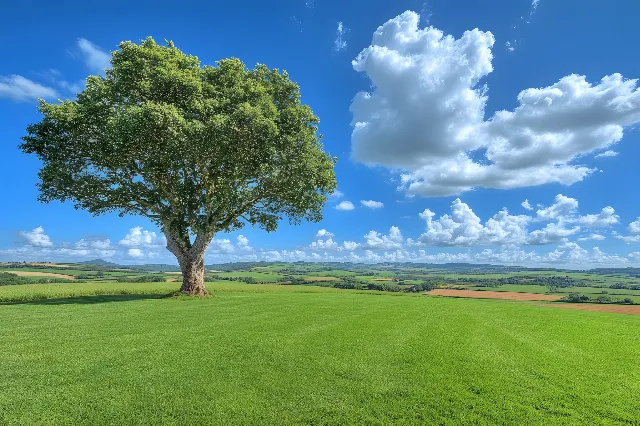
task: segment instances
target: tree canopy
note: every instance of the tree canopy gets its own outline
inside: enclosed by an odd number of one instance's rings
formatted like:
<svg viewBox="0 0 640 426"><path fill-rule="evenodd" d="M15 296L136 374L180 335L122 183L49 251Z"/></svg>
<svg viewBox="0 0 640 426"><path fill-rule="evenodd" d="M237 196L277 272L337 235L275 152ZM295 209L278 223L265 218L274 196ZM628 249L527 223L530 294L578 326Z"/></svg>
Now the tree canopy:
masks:
<svg viewBox="0 0 640 426"><path fill-rule="evenodd" d="M163 46L148 38L139 44L124 42L112 53L111 68L102 76L90 76L83 91L75 99L49 103L39 100L39 111L44 115L40 122L30 125L20 147L24 153L35 154L44 163L39 173L39 199L45 203L53 200L70 201L95 215L111 212L146 216L159 225L167 236L169 249L177 256L203 253L215 233L238 229L247 223L273 232L285 216L292 223L320 220L327 197L336 187L334 168L336 159L324 152L317 126L319 121L309 106L301 103L299 86L291 81L287 73L258 64L251 71L239 60L234 58L217 61L216 66L201 66L199 58L183 53L170 42Z"/></svg>

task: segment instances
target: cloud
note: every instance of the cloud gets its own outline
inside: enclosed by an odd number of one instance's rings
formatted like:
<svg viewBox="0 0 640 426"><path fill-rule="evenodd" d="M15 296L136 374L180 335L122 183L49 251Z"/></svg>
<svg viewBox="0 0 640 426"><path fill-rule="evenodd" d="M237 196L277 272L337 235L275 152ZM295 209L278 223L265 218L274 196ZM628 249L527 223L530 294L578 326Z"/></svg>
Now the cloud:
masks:
<svg viewBox="0 0 640 426"><path fill-rule="evenodd" d="M340 191L336 189L333 193L328 196L331 198L339 199L345 195Z"/></svg>
<svg viewBox="0 0 640 426"><path fill-rule="evenodd" d="M594 233L584 237L578 238L578 241L587 241L592 240L597 241L601 241L606 239L606 237L600 234Z"/></svg>
<svg viewBox="0 0 640 426"><path fill-rule="evenodd" d="M578 218L573 221L575 222L588 227L607 227L619 223L619 216L615 214L615 210L610 206L608 206L603 208L599 214L589 214Z"/></svg>
<svg viewBox="0 0 640 426"><path fill-rule="evenodd" d="M348 201L342 201L342 202L338 204L335 208L337 209L335 210L347 211L356 209L352 202Z"/></svg>
<svg viewBox="0 0 640 426"><path fill-rule="evenodd" d="M372 209L378 209L383 207L384 205L382 202L370 200L361 200L361 204L366 207Z"/></svg>
<svg viewBox="0 0 640 426"><path fill-rule="evenodd" d="M345 34L348 30L346 27L344 27L342 22L341 21L337 23L336 37L334 41L334 47L337 52L338 52L347 48L347 43L345 39L344 40Z"/></svg>
<svg viewBox="0 0 640 426"><path fill-rule="evenodd" d="M398 227L392 226L387 236L372 230L364 236L365 240L365 244L363 246L370 249L382 250L397 249L402 248L404 240L400 230Z"/></svg>
<svg viewBox="0 0 640 426"><path fill-rule="evenodd" d="M632 233L640 233L640 217L638 217L636 221L631 222L628 226L628 231Z"/></svg>
<svg viewBox="0 0 640 426"><path fill-rule="evenodd" d="M374 34L371 45L362 51L352 63L355 70L366 74L371 81L372 91L358 93L352 101L352 158L369 165L380 165L401 173L401 189L413 195L432 196L451 196L477 188L511 189L554 183L570 185L586 178L596 170L574 162L581 156L609 147L622 139L624 128L640 122L640 91L636 90L636 80L625 80L619 73L606 76L596 84L589 83L584 76L570 75L547 87L526 89L517 96L518 106L512 111L498 111L488 120L484 119L488 89L479 82L493 70L492 60L493 34L476 29L465 32L458 40L433 27L418 29L419 15L408 11L379 27Z"/></svg>
<svg viewBox="0 0 640 426"><path fill-rule="evenodd" d="M426 222L426 232L421 235L414 244L418 245L453 246L471 246L493 244L499 245L512 244L521 244L527 241L527 224L531 221L531 217L522 215L510 215L506 208L495 215L483 225L480 219L467 204L456 198L451 205L451 215L446 214L437 219L433 218L437 215L429 209L425 209L419 216Z"/></svg>
<svg viewBox="0 0 640 426"><path fill-rule="evenodd" d="M321 240L315 241L311 243L310 248L312 250L338 250L340 245L331 238L327 238L326 240Z"/></svg>
<svg viewBox="0 0 640 426"><path fill-rule="evenodd" d="M111 59L111 55L86 39L84 38L79 38L77 44L83 55L84 61L86 65L91 71L103 74L106 69L111 68L110 59Z"/></svg>
<svg viewBox="0 0 640 426"><path fill-rule="evenodd" d="M515 49L515 45L514 47L515 41L512 43L511 41L507 41L505 44L506 49L510 52L513 52Z"/></svg>
<svg viewBox="0 0 640 426"><path fill-rule="evenodd" d="M30 231L22 231L17 234L24 240L27 245L35 247L53 247L54 245L49 236L45 234L45 232L42 226L40 226Z"/></svg>
<svg viewBox="0 0 640 426"><path fill-rule="evenodd" d="M528 200L529 199L525 199L525 201L521 203L521 206L527 210L533 210L533 208L530 204Z"/></svg>
<svg viewBox="0 0 640 426"><path fill-rule="evenodd" d="M145 255L141 249L137 248L130 248L132 249L128 249L127 253L130 257L137 258L143 258Z"/></svg>
<svg viewBox="0 0 640 426"><path fill-rule="evenodd" d="M158 237L155 232L145 230L140 226L131 228L129 232L118 244L128 247L154 247L167 245L164 237Z"/></svg>
<svg viewBox="0 0 640 426"><path fill-rule="evenodd" d="M39 84L19 75L12 75L8 76L0 76L0 98L8 98L15 101L22 102L35 100L37 98L49 99L56 98L58 94L55 89Z"/></svg>
<svg viewBox="0 0 640 426"><path fill-rule="evenodd" d="M619 153L615 151L609 150L605 151L605 152L595 155L595 158L614 157L618 155Z"/></svg>
<svg viewBox="0 0 640 426"><path fill-rule="evenodd" d="M308 248L313 251L334 251L338 252L345 251L353 251L359 248L361 244L351 241L345 241L341 244L333 240L334 234L330 232L325 229L322 229L317 232L316 236L317 240L311 243Z"/></svg>
<svg viewBox="0 0 640 426"><path fill-rule="evenodd" d="M549 207L537 210L537 219L544 221L549 220L564 219L574 214L578 208L578 201L573 198L567 197L559 193L555 198L555 203Z"/></svg>
<svg viewBox="0 0 640 426"><path fill-rule="evenodd" d="M89 240L81 239L75 243L75 247L79 249L95 249L106 250L111 248L111 243L110 239L102 240Z"/></svg>
<svg viewBox="0 0 640 426"><path fill-rule="evenodd" d="M536 245L542 245L555 243L562 240L567 237L578 233L581 229L578 225L571 228L566 228L563 224L557 223L550 223L541 229L532 231L529 235L527 240L527 244Z"/></svg>
<svg viewBox="0 0 640 426"><path fill-rule="evenodd" d="M626 229L632 234L636 235L626 236L615 234L614 237L623 241L628 244L635 243L640 243L640 217L638 217L636 221L631 222Z"/></svg>
<svg viewBox="0 0 640 426"><path fill-rule="evenodd" d="M541 221L552 220L560 220L567 223L575 223L589 227L609 227L619 222L619 216L615 214L614 208L610 206L604 207L599 214L589 214L582 216L576 216L578 208L578 201L573 198L567 197L559 193L555 198L555 203L549 207L538 210L536 219Z"/></svg>
<svg viewBox="0 0 640 426"><path fill-rule="evenodd" d="M249 239L243 235L238 235L236 239L236 245L238 249L238 250L246 252L252 252L255 250L249 244Z"/></svg>
<svg viewBox="0 0 640 426"><path fill-rule="evenodd" d="M316 235L317 238L329 238L334 237L334 234L330 232L325 229L319 229Z"/></svg>
<svg viewBox="0 0 640 426"><path fill-rule="evenodd" d="M229 239L213 239L209 245L207 252L210 253L218 253L216 254L225 253L232 253L236 250L234 246ZM247 242L248 245L248 239Z"/></svg>

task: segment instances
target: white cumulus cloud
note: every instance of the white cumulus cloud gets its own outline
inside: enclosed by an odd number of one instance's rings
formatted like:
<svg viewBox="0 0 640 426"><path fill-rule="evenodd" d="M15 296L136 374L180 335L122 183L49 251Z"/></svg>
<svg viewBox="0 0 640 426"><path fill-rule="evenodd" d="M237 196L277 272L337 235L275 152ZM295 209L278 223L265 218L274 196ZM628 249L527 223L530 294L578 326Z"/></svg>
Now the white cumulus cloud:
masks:
<svg viewBox="0 0 640 426"><path fill-rule="evenodd" d="M356 208L355 207L352 202L348 201L342 201L335 207L337 211L338 210L345 211L353 210Z"/></svg>
<svg viewBox="0 0 640 426"><path fill-rule="evenodd" d="M127 253L130 257L137 258L143 258L145 255L143 251L141 249L137 248L130 248L132 249L128 249Z"/></svg>
<svg viewBox="0 0 640 426"><path fill-rule="evenodd" d="M533 208L530 204L528 200L529 199L524 199L526 200L521 203L521 206L527 210L533 210Z"/></svg>
<svg viewBox="0 0 640 426"><path fill-rule="evenodd" d="M128 247L153 247L166 245L165 237L158 237L155 232L146 230L139 226L130 229L126 236L117 244Z"/></svg>
<svg viewBox="0 0 640 426"><path fill-rule="evenodd" d="M372 230L364 236L365 242L363 246L369 249L383 250L398 249L402 248L404 240L399 228L395 226L392 226L389 231L388 235L384 235L378 232Z"/></svg>
<svg viewBox="0 0 640 426"><path fill-rule="evenodd" d="M509 189L555 183L570 185L587 177L596 170L574 163L580 156L609 147L622 139L624 128L640 122L640 91L636 89L636 80L625 79L619 74L606 75L596 84L589 83L584 76L571 74L546 87L525 89L517 96L518 106L512 111L499 111L486 121L484 116L488 90L480 81L493 70L492 60L493 34L476 29L465 32L458 40L433 27L419 29L419 14L408 11L377 28L370 45L353 60L354 69L367 75L372 82L373 91L357 93L350 107L353 115L352 156L358 161L402 171L400 187L411 194L427 196L448 196L479 188Z"/></svg>
<svg viewBox="0 0 640 426"><path fill-rule="evenodd" d="M330 238L334 236L334 234L330 232L325 229L319 229L316 235L317 238Z"/></svg>
<svg viewBox="0 0 640 426"><path fill-rule="evenodd" d="M27 245L35 247L53 247L54 245L49 236L45 234L44 227L40 226L30 231L22 231L17 234L24 240Z"/></svg>
<svg viewBox="0 0 640 426"><path fill-rule="evenodd" d="M361 200L361 204L366 207L372 209L378 209L384 207L384 205L382 202L371 200Z"/></svg>

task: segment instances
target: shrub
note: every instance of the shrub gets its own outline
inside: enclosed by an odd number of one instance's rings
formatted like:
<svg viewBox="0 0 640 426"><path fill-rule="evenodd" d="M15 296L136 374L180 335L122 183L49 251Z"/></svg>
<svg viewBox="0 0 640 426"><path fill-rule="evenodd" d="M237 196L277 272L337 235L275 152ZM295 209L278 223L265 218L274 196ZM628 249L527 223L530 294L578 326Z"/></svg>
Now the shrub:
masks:
<svg viewBox="0 0 640 426"><path fill-rule="evenodd" d="M582 303L587 302L590 300L588 296L584 295L579 295L581 294L573 292L571 293L561 299L560 300L564 302L577 303Z"/></svg>
<svg viewBox="0 0 640 426"><path fill-rule="evenodd" d="M604 295L600 296L599 296L593 300L597 303L612 303L612 301L611 297Z"/></svg>

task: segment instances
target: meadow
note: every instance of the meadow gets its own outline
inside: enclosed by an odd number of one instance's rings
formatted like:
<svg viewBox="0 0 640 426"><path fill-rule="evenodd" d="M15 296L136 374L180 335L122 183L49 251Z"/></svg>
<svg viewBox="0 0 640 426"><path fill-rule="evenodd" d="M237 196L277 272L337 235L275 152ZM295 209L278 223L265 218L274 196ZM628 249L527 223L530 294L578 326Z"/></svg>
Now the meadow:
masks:
<svg viewBox="0 0 640 426"><path fill-rule="evenodd" d="M343 289L311 285L248 284L228 281L206 283L213 295L202 299L171 295L180 287L176 282L133 283L72 281L60 284L0 285L0 424L183 424L186 417L190 424L495 424L564 424L568 425L637 424L640 420L640 348L640 316L555 308L551 303L436 297L415 293ZM254 272L286 275L286 266Z"/></svg>
<svg viewBox="0 0 640 426"><path fill-rule="evenodd" d="M209 284L216 297L201 299L159 298L151 284L134 287L129 294L86 299L63 294L74 284L63 284L55 299L17 302L0 305L4 325L0 330L0 424L81 424L128 423L179 424L187 415L194 424L432 423L453 424L633 424L640 409L636 396L640 389L640 353L639 318L632 316L575 311L515 302L440 298L386 293L340 291L318 287L256 285L242 284Z"/></svg>

